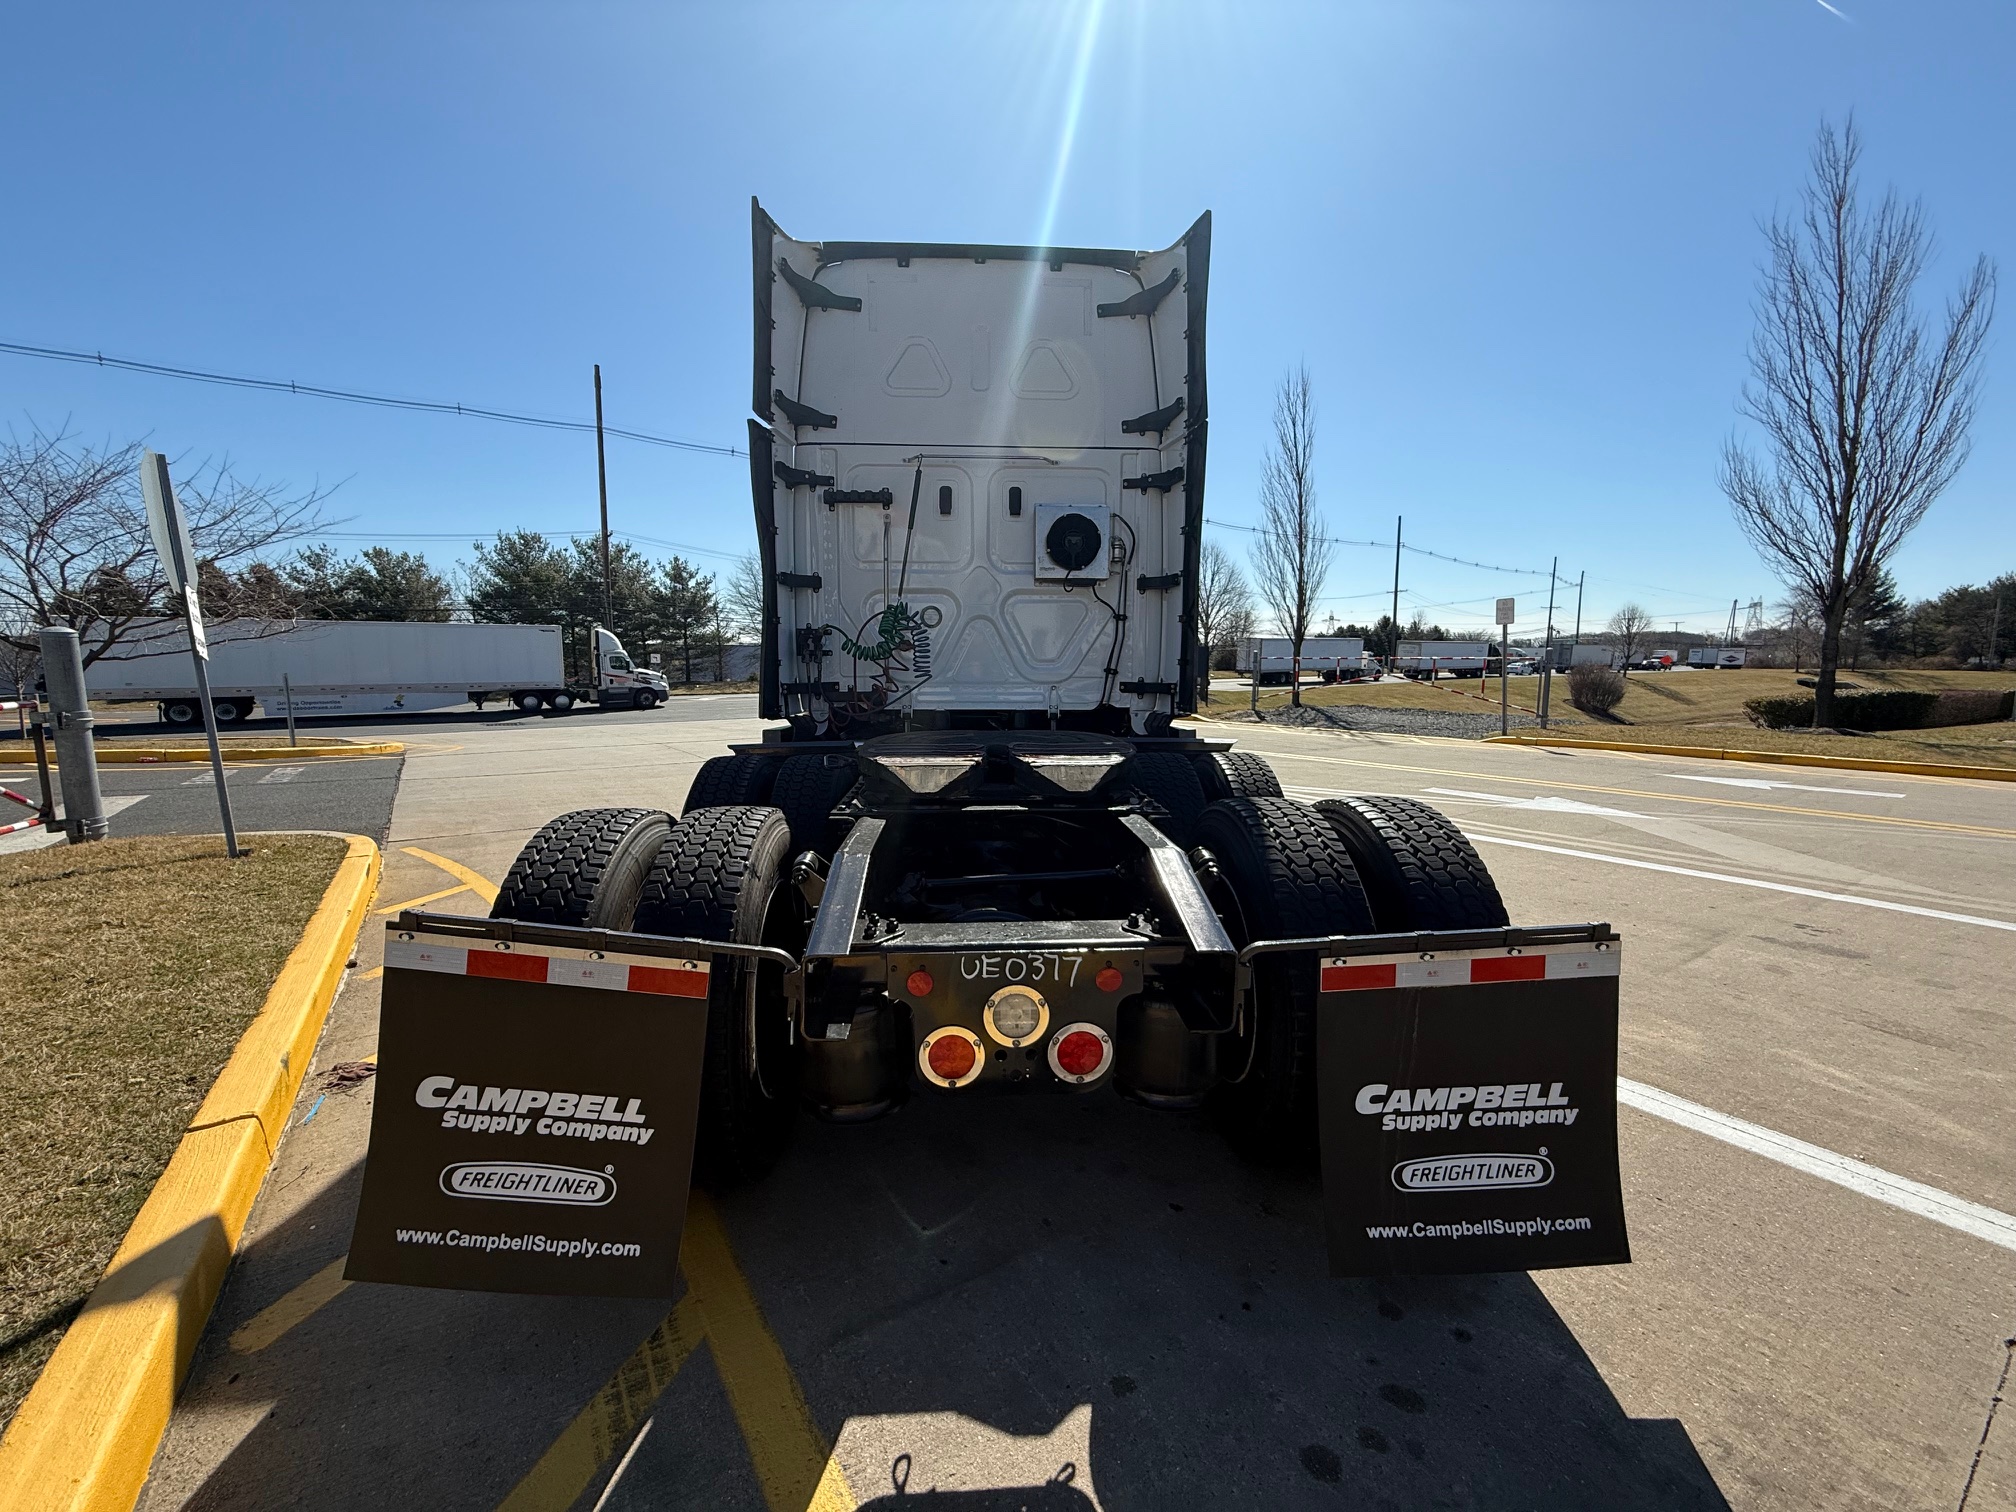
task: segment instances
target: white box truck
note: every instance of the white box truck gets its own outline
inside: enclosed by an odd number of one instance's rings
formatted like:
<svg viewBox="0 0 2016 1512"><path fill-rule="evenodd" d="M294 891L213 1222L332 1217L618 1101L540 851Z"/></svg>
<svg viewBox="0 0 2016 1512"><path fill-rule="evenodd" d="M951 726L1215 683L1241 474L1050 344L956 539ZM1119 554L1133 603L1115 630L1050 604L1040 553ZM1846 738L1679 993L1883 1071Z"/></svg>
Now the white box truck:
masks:
<svg viewBox="0 0 2016 1512"><path fill-rule="evenodd" d="M1356 637L1309 637L1305 638L1300 661L1303 674L1319 674L1324 682L1335 682L1364 670L1364 640ZM1240 643L1235 669L1254 678L1263 685L1288 685L1294 664L1292 640L1285 637L1249 637Z"/></svg>
<svg viewBox="0 0 2016 1512"><path fill-rule="evenodd" d="M270 718L286 714L289 689L296 717L423 711L494 699L509 701L527 712L565 709L584 699L614 707L653 708L666 694L665 679L633 664L614 633L595 627L596 658L591 683L572 686L566 677L562 631L551 625L247 619L222 623L207 632L212 703L220 724L235 724L259 710ZM164 723L189 727L202 723L184 625L178 618L146 622L85 671L89 696L111 702L156 702Z"/></svg>
<svg viewBox="0 0 2016 1512"><path fill-rule="evenodd" d="M1484 641L1401 641L1395 670L1408 677L1428 679L1441 675L1461 677L1483 677L1491 656L1491 643Z"/></svg>

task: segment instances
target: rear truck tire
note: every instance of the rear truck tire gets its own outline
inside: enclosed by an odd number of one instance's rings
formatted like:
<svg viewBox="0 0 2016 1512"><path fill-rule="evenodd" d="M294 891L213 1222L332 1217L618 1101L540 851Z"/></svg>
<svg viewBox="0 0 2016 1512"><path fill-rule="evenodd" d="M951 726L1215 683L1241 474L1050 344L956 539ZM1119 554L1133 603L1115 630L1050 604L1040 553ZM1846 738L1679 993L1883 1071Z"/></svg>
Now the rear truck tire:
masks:
<svg viewBox="0 0 2016 1512"><path fill-rule="evenodd" d="M629 931L647 875L670 832L671 818L661 811L638 808L597 808L569 812L550 821L529 840L511 865L489 915L524 922Z"/></svg>
<svg viewBox="0 0 2016 1512"><path fill-rule="evenodd" d="M174 727L188 727L201 723L200 704L192 700L177 699L163 703L159 708L162 722Z"/></svg>
<svg viewBox="0 0 2016 1512"><path fill-rule="evenodd" d="M688 791L681 813L690 815L702 810L728 806L766 803L769 799L780 762L753 754L741 753L714 757L703 763Z"/></svg>
<svg viewBox="0 0 2016 1512"><path fill-rule="evenodd" d="M248 705L237 699L214 700L212 705L216 720L219 725L235 724L243 720L248 712Z"/></svg>
<svg viewBox="0 0 2016 1512"><path fill-rule="evenodd" d="M556 692L548 699L551 708L556 712L565 712L573 708L574 700L571 694L564 692Z"/></svg>
<svg viewBox="0 0 2016 1512"><path fill-rule="evenodd" d="M712 963L694 1168L696 1182L717 1190L767 1173L790 1140L798 1108L797 1066L781 967L718 956ZM801 953L808 923L798 891L783 879L790 855L790 827L782 812L766 805L735 805L692 812L673 827L650 870L634 924L640 933L776 946Z"/></svg>
<svg viewBox="0 0 2016 1512"><path fill-rule="evenodd" d="M1195 767L1187 757L1169 752L1147 752L1133 755L1127 768L1126 781L1144 800L1150 821L1176 845L1188 850L1207 800Z"/></svg>
<svg viewBox="0 0 2016 1512"><path fill-rule="evenodd" d="M525 714L536 714L540 712L543 701L537 692L519 692L511 695L511 701Z"/></svg>
<svg viewBox="0 0 2016 1512"><path fill-rule="evenodd" d="M854 786L858 775L852 758L809 754L789 757L777 767L768 802L784 814L790 829L793 855L809 850L830 858L834 849L832 812Z"/></svg>
<svg viewBox="0 0 2016 1512"><path fill-rule="evenodd" d="M1213 802L1231 798L1280 798L1284 794L1275 773L1262 757L1251 752L1233 751L1207 752L1193 760L1206 800Z"/></svg>
<svg viewBox="0 0 2016 1512"><path fill-rule="evenodd" d="M1358 796L1323 800L1314 807L1331 826L1349 854L1366 892L1379 932L1502 928L1509 926L1509 916L1493 879L1472 844L1443 813L1416 799L1383 796Z"/></svg>
<svg viewBox="0 0 2016 1512"><path fill-rule="evenodd" d="M1373 933L1372 913L1350 858L1327 821L1305 805L1282 797L1222 799L1206 807L1197 829L1197 844L1211 851L1218 873L1206 880L1206 892L1238 948L1260 939ZM1218 1064L1222 1077L1212 1101L1228 1139L1246 1155L1273 1162L1294 1162L1312 1157L1316 1147L1316 1032L1319 970L1313 952L1262 956L1254 962L1253 989L1241 1027L1220 1049Z"/></svg>

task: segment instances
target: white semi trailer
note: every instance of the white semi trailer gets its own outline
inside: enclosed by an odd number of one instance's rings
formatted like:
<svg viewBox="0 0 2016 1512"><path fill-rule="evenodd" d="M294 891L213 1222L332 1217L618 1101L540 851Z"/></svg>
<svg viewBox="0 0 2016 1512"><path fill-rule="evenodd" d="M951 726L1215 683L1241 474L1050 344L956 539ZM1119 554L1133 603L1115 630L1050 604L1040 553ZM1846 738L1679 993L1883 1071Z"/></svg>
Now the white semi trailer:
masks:
<svg viewBox="0 0 2016 1512"><path fill-rule="evenodd" d="M1483 677L1493 654L1491 643L1484 641L1401 641L1394 669L1406 676L1426 679L1441 675L1461 677Z"/></svg>
<svg viewBox="0 0 2016 1512"><path fill-rule="evenodd" d="M1747 648L1698 646L1688 649L1686 665L1695 668L1726 669L1740 669L1746 664Z"/></svg>
<svg viewBox="0 0 2016 1512"><path fill-rule="evenodd" d="M1356 637L1309 637L1304 640L1299 666L1304 674L1317 673L1328 683L1359 673L1364 668L1364 640ZM1285 637L1248 637L1240 643L1235 669L1256 678L1261 684L1288 684L1295 665L1292 641Z"/></svg>
<svg viewBox="0 0 2016 1512"><path fill-rule="evenodd" d="M566 674L562 631L558 626L408 622L238 620L216 626L208 632L210 696L220 724L237 724L258 710L273 718L292 711L296 717L426 711L471 701L504 700L527 712L564 710L581 701L650 709L665 697L667 684L656 672L634 666L615 634L596 626L594 668L588 684L570 684ZM152 702L168 725L195 726L202 717L191 668L186 630L180 620L150 621L86 669L89 696L111 702Z"/></svg>

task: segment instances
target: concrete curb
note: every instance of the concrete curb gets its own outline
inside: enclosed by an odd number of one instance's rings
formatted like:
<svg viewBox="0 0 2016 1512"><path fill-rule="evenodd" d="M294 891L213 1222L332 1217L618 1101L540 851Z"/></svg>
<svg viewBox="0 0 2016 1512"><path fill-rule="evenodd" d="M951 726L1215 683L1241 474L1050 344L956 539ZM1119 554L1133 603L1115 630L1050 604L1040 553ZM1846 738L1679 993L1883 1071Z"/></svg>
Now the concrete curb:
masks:
<svg viewBox="0 0 2016 1512"><path fill-rule="evenodd" d="M401 742L375 742L338 746L292 747L278 746L222 747L224 761L321 759L389 756L403 754L407 747ZM99 743L95 751L98 765L188 762L209 762L208 747L117 747ZM33 765L33 754L0 753L0 763ZM58 764L52 751L49 759L52 767Z"/></svg>
<svg viewBox="0 0 2016 1512"><path fill-rule="evenodd" d="M1487 736L1486 743L1599 750L1851 770L1875 771L1911 775L2016 782L2016 769L1953 764L1922 763L1795 753L1541 737L1526 735Z"/></svg>
<svg viewBox="0 0 2016 1512"><path fill-rule="evenodd" d="M348 835L349 849L302 936L192 1121L97 1286L26 1398L0 1444L0 1504L14 1512L130 1512L142 1491L175 1397L243 1232L368 910L382 864L378 846L369 839Z"/></svg>

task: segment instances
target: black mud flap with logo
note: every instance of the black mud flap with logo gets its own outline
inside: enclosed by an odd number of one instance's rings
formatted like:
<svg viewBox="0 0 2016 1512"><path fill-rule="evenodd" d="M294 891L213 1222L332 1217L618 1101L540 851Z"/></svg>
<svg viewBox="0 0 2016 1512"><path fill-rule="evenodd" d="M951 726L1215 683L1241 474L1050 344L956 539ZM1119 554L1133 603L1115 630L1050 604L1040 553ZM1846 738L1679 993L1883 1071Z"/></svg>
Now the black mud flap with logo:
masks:
<svg viewBox="0 0 2016 1512"><path fill-rule="evenodd" d="M692 1166L711 963L716 946L607 932L408 913L388 927L372 1126L364 1184L344 1276L351 1280L522 1293L660 1297L677 1296L676 1270Z"/></svg>
<svg viewBox="0 0 2016 1512"><path fill-rule="evenodd" d="M1328 1245L1332 1274L1471 1273L1624 1263L1630 1260L1618 1167L1616 1096L1620 941L1603 925L1355 940L1353 954L1322 956L1318 1029L1320 1138Z"/></svg>

